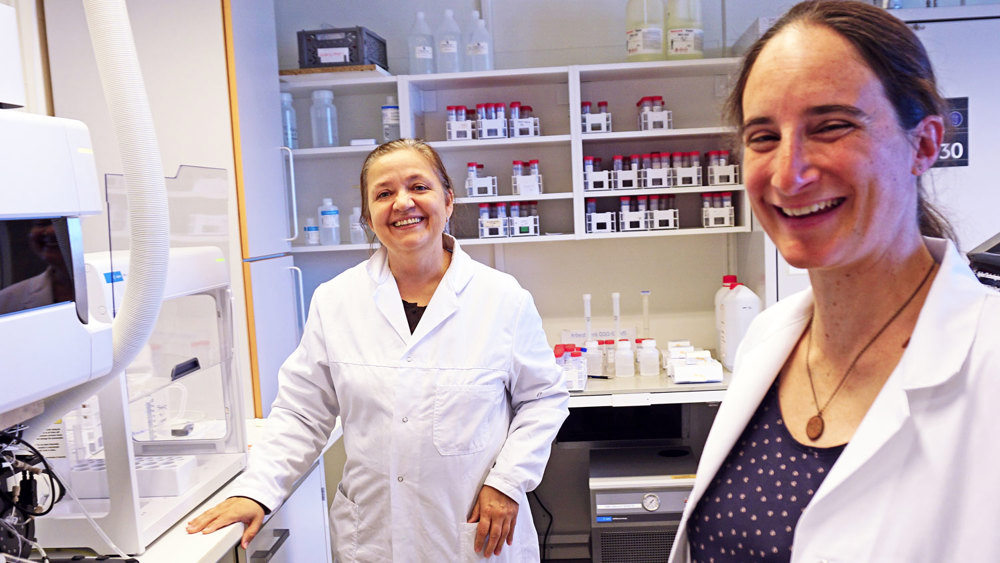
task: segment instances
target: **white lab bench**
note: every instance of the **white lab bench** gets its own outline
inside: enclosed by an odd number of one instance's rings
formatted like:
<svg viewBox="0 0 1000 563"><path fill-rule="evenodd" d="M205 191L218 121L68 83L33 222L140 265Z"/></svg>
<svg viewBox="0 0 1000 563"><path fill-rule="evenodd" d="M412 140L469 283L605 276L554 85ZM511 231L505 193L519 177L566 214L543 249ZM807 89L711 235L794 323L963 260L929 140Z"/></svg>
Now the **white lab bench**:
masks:
<svg viewBox="0 0 1000 563"><path fill-rule="evenodd" d="M571 393L569 407L630 406L645 406L657 404L675 404L721 402L731 379L731 373L726 371L722 382L698 384L690 383L674 383L665 371L661 371L660 375L650 376L617 377L607 379L599 378L589 378L584 391Z"/></svg>

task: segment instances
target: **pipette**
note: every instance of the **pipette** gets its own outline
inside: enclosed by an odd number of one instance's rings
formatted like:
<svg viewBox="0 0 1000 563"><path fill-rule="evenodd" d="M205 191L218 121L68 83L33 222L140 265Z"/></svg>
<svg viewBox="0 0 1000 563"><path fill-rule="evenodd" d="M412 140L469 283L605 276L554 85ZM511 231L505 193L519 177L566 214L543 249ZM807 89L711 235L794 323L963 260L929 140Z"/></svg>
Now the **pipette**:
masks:
<svg viewBox="0 0 1000 563"><path fill-rule="evenodd" d="M649 304L650 290L642 290L640 291L642 302L643 328L643 338L650 338L649 309Z"/></svg>
<svg viewBox="0 0 1000 563"><path fill-rule="evenodd" d="M613 318L615 330L614 335L614 339L617 343L621 333L620 326L620 293L616 292L612 292L613 310Z"/></svg>
<svg viewBox="0 0 1000 563"><path fill-rule="evenodd" d="M583 294L585 329L585 342L591 341L591 294Z"/></svg>

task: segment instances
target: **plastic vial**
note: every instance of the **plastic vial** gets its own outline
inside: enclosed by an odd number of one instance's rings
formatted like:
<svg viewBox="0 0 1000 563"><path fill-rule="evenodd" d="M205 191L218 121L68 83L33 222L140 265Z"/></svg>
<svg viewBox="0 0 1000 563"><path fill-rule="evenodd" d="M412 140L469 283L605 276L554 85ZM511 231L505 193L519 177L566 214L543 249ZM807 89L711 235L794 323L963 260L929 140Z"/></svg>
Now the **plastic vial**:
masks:
<svg viewBox="0 0 1000 563"><path fill-rule="evenodd" d="M722 207L732 207L732 192L722 192Z"/></svg>
<svg viewBox="0 0 1000 563"><path fill-rule="evenodd" d="M539 176L539 161L534 159L529 160L529 174L533 176Z"/></svg>
<svg viewBox="0 0 1000 563"><path fill-rule="evenodd" d="M581 114L590 114L591 112L591 106L592 106L591 102L587 101L581 103Z"/></svg>
<svg viewBox="0 0 1000 563"><path fill-rule="evenodd" d="M589 173L594 171L594 157L590 156L584 156L584 171Z"/></svg>
<svg viewBox="0 0 1000 563"><path fill-rule="evenodd" d="M606 101L599 101L597 105L598 109L598 113L603 114L609 113L608 112L608 102Z"/></svg>
<svg viewBox="0 0 1000 563"><path fill-rule="evenodd" d="M631 198L628 196L620 196L620 208L621 212L627 212L631 211Z"/></svg>
<svg viewBox="0 0 1000 563"><path fill-rule="evenodd" d="M717 151L710 151L706 154L708 154L708 158L709 166L718 166L719 159Z"/></svg>
<svg viewBox="0 0 1000 563"><path fill-rule="evenodd" d="M649 204L649 209L655 211L660 209L659 204L660 206L660 197L657 195L650 195L648 199L649 201L648 206Z"/></svg>
<svg viewBox="0 0 1000 563"><path fill-rule="evenodd" d="M639 375L644 376L652 376L659 375L660 369L659 352L656 347L656 341L653 339L642 339L641 345L639 346L638 353Z"/></svg>
<svg viewBox="0 0 1000 563"><path fill-rule="evenodd" d="M456 106L446 106L446 120L450 122L457 121Z"/></svg>
<svg viewBox="0 0 1000 563"><path fill-rule="evenodd" d="M652 107L652 111L659 112L663 112L664 108L663 96L651 96Z"/></svg>
<svg viewBox="0 0 1000 563"><path fill-rule="evenodd" d="M506 119L506 108L505 104L501 103L494 103L495 113L495 119Z"/></svg>
<svg viewBox="0 0 1000 563"><path fill-rule="evenodd" d="M510 217L521 217L521 205L519 201L515 201L511 202L510 209Z"/></svg>
<svg viewBox="0 0 1000 563"><path fill-rule="evenodd" d="M513 120L520 119L521 117L520 113L521 105L520 101L512 101L510 104L510 118Z"/></svg>
<svg viewBox="0 0 1000 563"><path fill-rule="evenodd" d="M637 211L645 211L648 209L647 204L647 196L643 195L639 195L641 196L637 196Z"/></svg>
<svg viewBox="0 0 1000 563"><path fill-rule="evenodd" d="M313 148L338 146L339 142L337 126L337 111L333 103L334 93L329 90L317 90L312 93L312 104L310 112L311 118L313 142Z"/></svg>
<svg viewBox="0 0 1000 563"><path fill-rule="evenodd" d="M457 121L465 121L470 120L468 116L469 109L464 106L460 105L455 107L455 115Z"/></svg>
<svg viewBox="0 0 1000 563"><path fill-rule="evenodd" d="M383 135L383 141L388 142L400 138L400 112L399 107L396 103L394 96L387 96L386 101L386 105L381 106Z"/></svg>
<svg viewBox="0 0 1000 563"><path fill-rule="evenodd" d="M623 155L614 155L612 162L612 169L615 171L619 171L623 170Z"/></svg>
<svg viewBox="0 0 1000 563"><path fill-rule="evenodd" d="M493 65L491 41L491 34L486 28L484 19L477 19L475 28L472 32L465 46L466 56L468 70L477 71L485 71L493 69Z"/></svg>
<svg viewBox="0 0 1000 563"><path fill-rule="evenodd" d="M725 150L720 150L722 151L718 151L719 155L719 166L729 166L729 151Z"/></svg>
<svg viewBox="0 0 1000 563"><path fill-rule="evenodd" d="M480 203L479 206L479 217L482 219L486 219L490 218L491 213L490 212L490 205L487 203Z"/></svg>
<svg viewBox="0 0 1000 563"><path fill-rule="evenodd" d="M640 166L640 155L636 154L631 154L630 159L629 166L631 170L638 170Z"/></svg>
<svg viewBox="0 0 1000 563"><path fill-rule="evenodd" d="M435 72L434 44L434 38L423 11L417 11L416 20L410 31L408 38L409 74L429 74Z"/></svg>
<svg viewBox="0 0 1000 563"><path fill-rule="evenodd" d="M497 208L495 204L488 204L489 206L489 217L492 218L497 218L498 216L498 212Z"/></svg>
<svg viewBox="0 0 1000 563"><path fill-rule="evenodd" d="M443 73L458 72L462 70L460 51L461 33L460 29L454 18L454 13L452 9L445 9L443 19L435 34L435 44L437 48L437 71Z"/></svg>
<svg viewBox="0 0 1000 563"><path fill-rule="evenodd" d="M631 347L631 343L627 340L621 340L616 343L615 358L615 373L617 377L631 377L635 376L635 357Z"/></svg>
<svg viewBox="0 0 1000 563"><path fill-rule="evenodd" d="M600 171L604 169L602 163L602 158L600 157L594 157L595 170Z"/></svg>
<svg viewBox="0 0 1000 563"><path fill-rule="evenodd" d="M522 104L521 109L522 118L531 118L533 109L532 106L528 105L523 105Z"/></svg>
<svg viewBox="0 0 1000 563"><path fill-rule="evenodd" d="M707 194L703 193L702 195L701 193L702 203L702 207L705 208L710 208L712 205L711 198L711 194Z"/></svg>
<svg viewBox="0 0 1000 563"><path fill-rule="evenodd" d="M469 179L477 179L477 163L473 162L467 162L467 175Z"/></svg>
<svg viewBox="0 0 1000 563"><path fill-rule="evenodd" d="M362 224L361 211L360 207L356 206L352 208L352 212L350 217L349 234L351 244L363 244L368 241Z"/></svg>
<svg viewBox="0 0 1000 563"><path fill-rule="evenodd" d="M651 154L649 153L646 153L642 154L642 168L645 169L650 169L651 167Z"/></svg>
<svg viewBox="0 0 1000 563"><path fill-rule="evenodd" d="M512 163L512 176L519 176L523 175L523 162L519 160L514 160Z"/></svg>
<svg viewBox="0 0 1000 563"><path fill-rule="evenodd" d="M322 204L318 207L320 240L322 245L335 245L340 244L340 224L339 209L333 203L331 198L322 198Z"/></svg>
<svg viewBox="0 0 1000 563"><path fill-rule="evenodd" d="M652 97L644 96L640 100L637 105L643 113L651 111L653 105L652 101Z"/></svg>
<svg viewBox="0 0 1000 563"><path fill-rule="evenodd" d="M651 163L651 169L661 169L661 162L660 153L651 153L650 157Z"/></svg>
<svg viewBox="0 0 1000 563"><path fill-rule="evenodd" d="M589 214L596 213L596 198L586 198L585 203L586 213Z"/></svg>
<svg viewBox="0 0 1000 563"><path fill-rule="evenodd" d="M533 200L529 202L529 216L538 216L538 207L537 209L538 202Z"/></svg>
<svg viewBox="0 0 1000 563"><path fill-rule="evenodd" d="M690 166L695 167L700 167L701 163L700 158L700 152L694 151L689 153L690 161Z"/></svg>
<svg viewBox="0 0 1000 563"><path fill-rule="evenodd" d="M294 149L299 148L295 108L292 105L293 98L291 93L281 93L282 111L282 119L283 145L289 148Z"/></svg>
<svg viewBox="0 0 1000 563"><path fill-rule="evenodd" d="M497 205L497 217L507 217L507 204L504 202L498 202Z"/></svg>
<svg viewBox="0 0 1000 563"><path fill-rule="evenodd" d="M304 229L306 244L309 245L320 245L320 237L319 228L316 223L316 219L312 217L306 217Z"/></svg>
<svg viewBox="0 0 1000 563"><path fill-rule="evenodd" d="M712 198L712 207L719 208L723 207L722 197L720 193L713 193Z"/></svg>
<svg viewBox="0 0 1000 563"><path fill-rule="evenodd" d="M476 104L476 117L478 120L482 120L486 119L487 115L486 111L486 104Z"/></svg>
<svg viewBox="0 0 1000 563"><path fill-rule="evenodd" d="M477 176L480 177L485 177L484 172L485 172L485 168L484 164L478 163L476 165L477 172Z"/></svg>
<svg viewBox="0 0 1000 563"><path fill-rule="evenodd" d="M496 119L496 113L495 104L491 103L486 103L488 104L484 104L485 112L486 119Z"/></svg>

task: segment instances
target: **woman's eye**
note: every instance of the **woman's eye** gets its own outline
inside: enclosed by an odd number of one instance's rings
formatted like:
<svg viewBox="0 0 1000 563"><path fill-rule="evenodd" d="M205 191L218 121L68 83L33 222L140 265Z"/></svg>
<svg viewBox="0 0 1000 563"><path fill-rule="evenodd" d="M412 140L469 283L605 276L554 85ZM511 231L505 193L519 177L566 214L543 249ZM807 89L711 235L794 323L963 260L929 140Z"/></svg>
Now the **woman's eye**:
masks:
<svg viewBox="0 0 1000 563"><path fill-rule="evenodd" d="M754 133L746 136L744 143L748 146L758 147L767 143L774 142L779 139L777 135L765 132L760 132L758 133Z"/></svg>
<svg viewBox="0 0 1000 563"><path fill-rule="evenodd" d="M416 190L417 191L424 191L429 190L431 189L427 186L422 184L415 184L412 189Z"/></svg>
<svg viewBox="0 0 1000 563"><path fill-rule="evenodd" d="M828 122L822 124L816 129L816 133L821 134L835 134L844 132L853 128L853 124L846 122Z"/></svg>
<svg viewBox="0 0 1000 563"><path fill-rule="evenodd" d="M383 199L389 196L390 195L388 191L384 191L376 193L375 198L376 200Z"/></svg>

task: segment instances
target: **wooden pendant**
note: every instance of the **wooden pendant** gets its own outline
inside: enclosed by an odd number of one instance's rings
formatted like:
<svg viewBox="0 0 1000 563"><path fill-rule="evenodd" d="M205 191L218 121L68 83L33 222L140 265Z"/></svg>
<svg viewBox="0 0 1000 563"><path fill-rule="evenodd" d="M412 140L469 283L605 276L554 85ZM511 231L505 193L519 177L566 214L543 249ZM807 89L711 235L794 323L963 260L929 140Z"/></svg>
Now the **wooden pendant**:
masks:
<svg viewBox="0 0 1000 563"><path fill-rule="evenodd" d="M806 428L806 434L810 440L815 441L820 438L824 430L824 422L821 415L817 414L809 419Z"/></svg>

